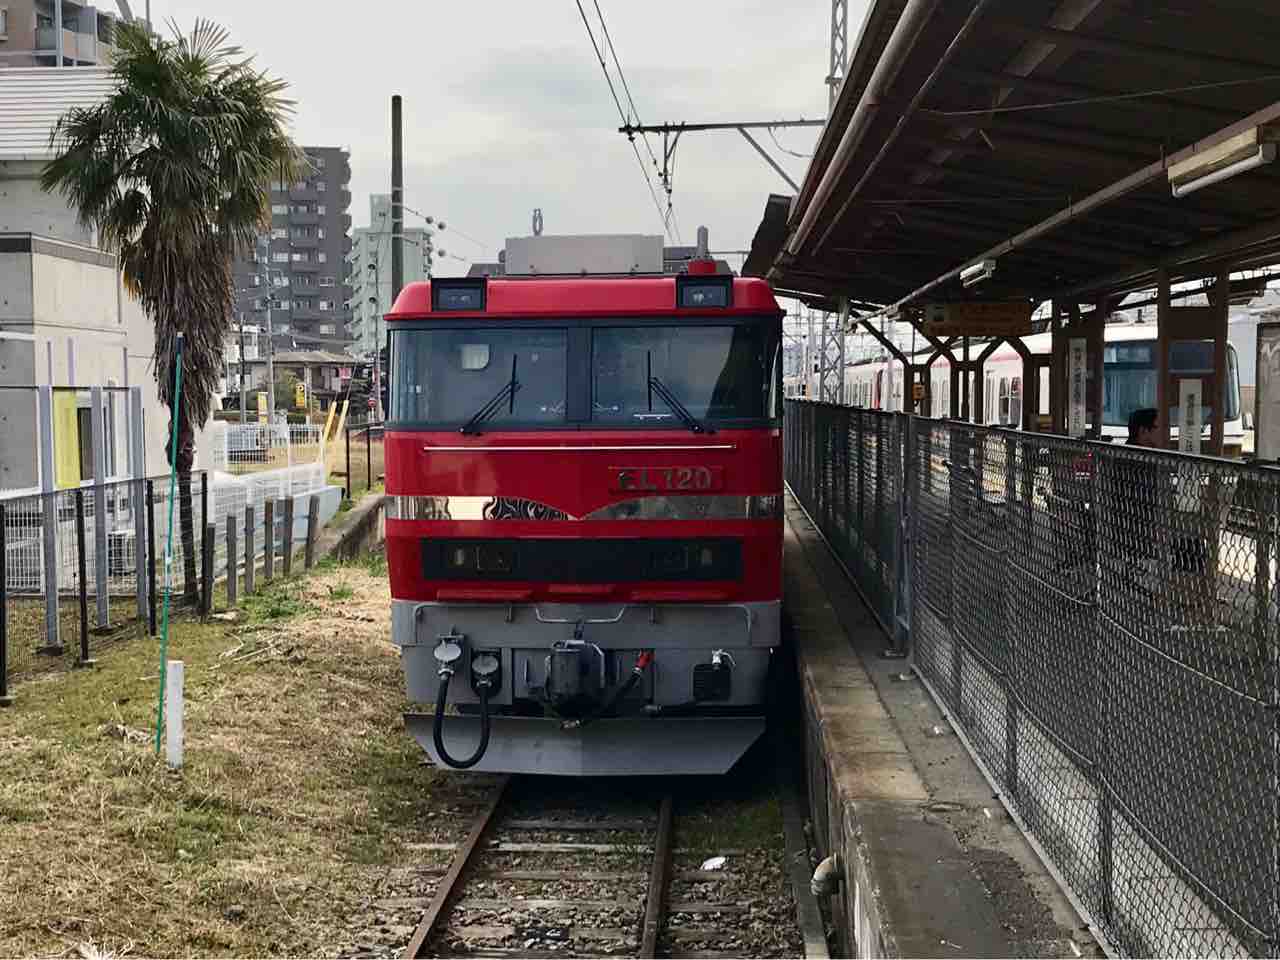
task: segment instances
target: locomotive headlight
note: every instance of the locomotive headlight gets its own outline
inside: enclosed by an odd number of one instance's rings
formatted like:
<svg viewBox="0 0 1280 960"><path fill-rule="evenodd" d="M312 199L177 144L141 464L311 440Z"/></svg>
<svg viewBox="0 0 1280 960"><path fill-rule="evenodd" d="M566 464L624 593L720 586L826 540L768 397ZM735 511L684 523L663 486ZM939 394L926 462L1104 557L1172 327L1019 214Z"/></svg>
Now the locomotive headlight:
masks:
<svg viewBox="0 0 1280 960"><path fill-rule="evenodd" d="M710 546L703 546L698 553L698 562L700 567L704 569L711 568L715 560L714 552Z"/></svg>
<svg viewBox="0 0 1280 960"><path fill-rule="evenodd" d="M477 550L477 567L480 572L487 573L511 573L514 566L514 549L508 544L495 543L493 544L481 544Z"/></svg>
<svg viewBox="0 0 1280 960"><path fill-rule="evenodd" d="M464 570L473 569L475 565L473 548L461 546L456 546L447 552L447 565L452 570Z"/></svg>
<svg viewBox="0 0 1280 960"><path fill-rule="evenodd" d="M684 545L672 545L654 552L652 560L656 576L685 574L689 568L689 550Z"/></svg>

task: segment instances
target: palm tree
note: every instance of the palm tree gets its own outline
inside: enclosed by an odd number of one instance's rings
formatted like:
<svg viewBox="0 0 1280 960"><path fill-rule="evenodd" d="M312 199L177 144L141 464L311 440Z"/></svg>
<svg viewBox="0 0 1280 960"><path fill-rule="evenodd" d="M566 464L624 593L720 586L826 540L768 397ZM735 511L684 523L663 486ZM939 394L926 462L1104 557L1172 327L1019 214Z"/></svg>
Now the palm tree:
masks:
<svg viewBox="0 0 1280 960"><path fill-rule="evenodd" d="M236 300L231 265L235 253L250 249L257 234L270 226L270 183L277 178L292 182L305 167L305 158L284 128L293 103L281 98L287 84L255 69L240 48L229 44L226 30L200 19L188 36L170 22L171 39L159 37L137 22L117 27L113 73L119 87L96 106L73 108L59 119L50 140L57 153L42 172L43 188L65 194L84 226L96 228L102 246L118 254L125 286L155 324L154 370L161 400L170 410L169 438L177 416L177 450L168 441L165 453L179 476L185 591L189 598L197 593L190 491L196 428L207 421ZM181 403L174 411L174 363L178 333L184 334Z"/></svg>

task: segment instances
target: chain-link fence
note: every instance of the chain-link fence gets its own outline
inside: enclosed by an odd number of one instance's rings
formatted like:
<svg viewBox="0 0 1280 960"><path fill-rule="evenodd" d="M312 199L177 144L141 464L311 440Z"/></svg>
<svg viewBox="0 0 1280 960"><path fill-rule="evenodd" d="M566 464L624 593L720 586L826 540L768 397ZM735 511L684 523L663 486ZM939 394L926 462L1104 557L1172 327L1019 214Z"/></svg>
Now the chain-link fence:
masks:
<svg viewBox="0 0 1280 960"><path fill-rule="evenodd" d="M874 411L856 411L840 406L798 401L787 405L786 466L788 484L815 520L826 541L863 592L886 633L901 643L904 607L900 497L902 488L904 421L896 415Z"/></svg>
<svg viewBox="0 0 1280 960"><path fill-rule="evenodd" d="M898 472L870 457L864 436L883 429L884 414L792 401L786 405L789 486L855 577L873 607L885 609L884 586L849 563L869 536L847 492L856 483L865 508L868 478L885 490L877 501L892 518L908 520L909 576L894 589L906 608L914 666L1031 837L1117 950L1132 956L1275 956L1280 948L1280 587L1277 577L1277 518L1280 514L1280 471L1206 458L892 415L907 452Z"/></svg>

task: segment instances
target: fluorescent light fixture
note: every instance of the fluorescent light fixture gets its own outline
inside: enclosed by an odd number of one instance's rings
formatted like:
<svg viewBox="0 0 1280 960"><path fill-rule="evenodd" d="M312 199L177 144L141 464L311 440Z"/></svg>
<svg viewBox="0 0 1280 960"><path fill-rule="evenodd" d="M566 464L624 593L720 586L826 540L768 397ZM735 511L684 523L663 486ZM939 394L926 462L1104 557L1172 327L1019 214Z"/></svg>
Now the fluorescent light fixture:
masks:
<svg viewBox="0 0 1280 960"><path fill-rule="evenodd" d="M996 270L996 259L986 259L963 268L960 273L960 279L963 286L967 288L991 278Z"/></svg>
<svg viewBox="0 0 1280 960"><path fill-rule="evenodd" d="M1202 189L1224 181L1236 176L1259 168L1275 161L1277 157L1277 143L1264 143L1258 145L1253 154L1205 175L1182 183L1173 184L1172 191L1175 198L1183 197Z"/></svg>

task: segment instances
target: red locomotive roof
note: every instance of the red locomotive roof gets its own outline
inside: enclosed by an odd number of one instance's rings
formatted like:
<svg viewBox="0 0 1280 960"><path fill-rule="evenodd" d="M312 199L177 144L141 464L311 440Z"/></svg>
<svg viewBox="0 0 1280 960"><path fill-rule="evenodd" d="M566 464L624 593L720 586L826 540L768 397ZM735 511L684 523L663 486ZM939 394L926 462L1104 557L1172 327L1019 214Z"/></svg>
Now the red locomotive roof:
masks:
<svg viewBox="0 0 1280 960"><path fill-rule="evenodd" d="M431 281L407 283L387 316L387 320L462 318L477 319L514 316L534 316L669 315L675 313L691 316L778 313L780 309L767 282L757 278L733 278L732 308L676 309L676 277L650 277L490 279L487 283L486 308L483 312L431 311Z"/></svg>

